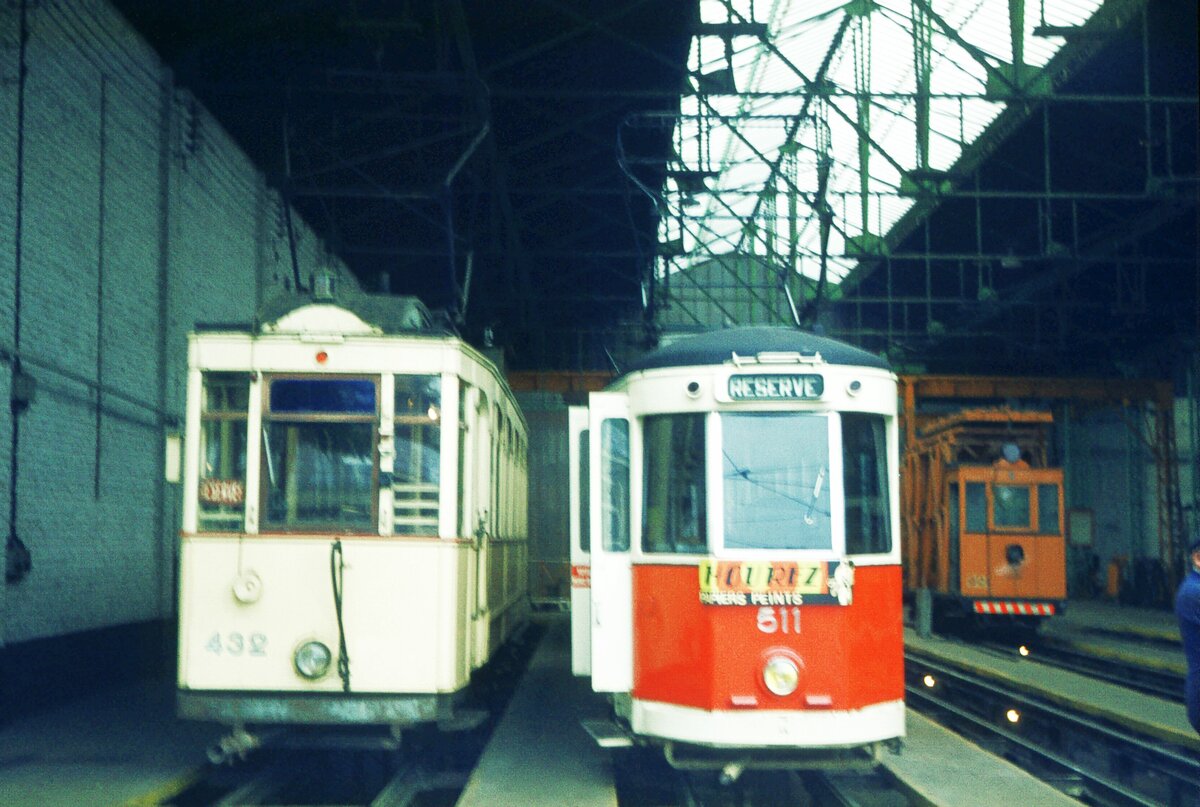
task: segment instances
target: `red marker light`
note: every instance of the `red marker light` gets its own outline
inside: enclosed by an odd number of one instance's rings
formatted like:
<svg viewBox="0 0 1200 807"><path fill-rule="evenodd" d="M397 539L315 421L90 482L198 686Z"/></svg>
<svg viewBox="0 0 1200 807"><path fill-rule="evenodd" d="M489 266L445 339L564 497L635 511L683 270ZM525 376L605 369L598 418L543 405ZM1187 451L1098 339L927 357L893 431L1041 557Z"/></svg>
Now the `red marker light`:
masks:
<svg viewBox="0 0 1200 807"><path fill-rule="evenodd" d="M323 351L319 351L315 357L317 364L323 364L327 362L328 356L327 352Z"/></svg>

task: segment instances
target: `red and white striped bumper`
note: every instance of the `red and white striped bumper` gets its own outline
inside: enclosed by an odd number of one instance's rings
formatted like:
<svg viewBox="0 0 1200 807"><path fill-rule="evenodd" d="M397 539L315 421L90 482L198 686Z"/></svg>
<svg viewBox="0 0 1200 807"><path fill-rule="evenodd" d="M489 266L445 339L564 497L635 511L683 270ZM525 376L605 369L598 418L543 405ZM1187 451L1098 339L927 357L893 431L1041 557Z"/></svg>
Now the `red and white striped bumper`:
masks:
<svg viewBox="0 0 1200 807"><path fill-rule="evenodd" d="M999 615L1044 616L1053 616L1058 612L1054 603L1044 603L1013 601L975 600L973 604L973 609L976 614Z"/></svg>

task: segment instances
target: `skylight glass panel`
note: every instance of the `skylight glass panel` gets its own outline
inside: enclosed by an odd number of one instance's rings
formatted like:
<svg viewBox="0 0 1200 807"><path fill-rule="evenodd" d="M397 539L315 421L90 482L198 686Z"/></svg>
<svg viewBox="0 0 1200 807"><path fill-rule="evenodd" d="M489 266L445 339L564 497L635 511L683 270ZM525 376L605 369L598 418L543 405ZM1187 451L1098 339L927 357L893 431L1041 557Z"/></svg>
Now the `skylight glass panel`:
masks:
<svg viewBox="0 0 1200 807"><path fill-rule="evenodd" d="M735 94L710 91L702 97L684 95L674 137L679 160L669 170L703 172L705 185L685 187L669 178L664 188L662 238L682 241L687 254L664 265L671 272L736 250L780 261L788 240L796 233L798 265L777 267L816 278L820 261L820 229L815 211L821 165L827 166L826 201L833 214L827 263L830 278L843 278L856 263L851 240L863 235L881 237L910 209L924 169L947 172L1004 109L1004 99L986 96L988 87L1012 78L1013 43L1007 3L992 0L861 0L845 3L811 0L700 0L700 19L704 24L768 23L767 43L746 34L724 38L712 30L693 40L688 62L696 89L701 79L731 70ZM1034 34L1086 23L1102 0L1041 0L1026 3L1020 47L1028 81L1064 45L1064 37ZM929 60L928 151L922 164L915 122L917 116L913 10L929 9ZM864 200L858 143L870 135L867 195ZM857 90L868 89L867 121L861 121ZM824 94L809 94L824 65ZM866 19L847 11L873 9Z"/></svg>

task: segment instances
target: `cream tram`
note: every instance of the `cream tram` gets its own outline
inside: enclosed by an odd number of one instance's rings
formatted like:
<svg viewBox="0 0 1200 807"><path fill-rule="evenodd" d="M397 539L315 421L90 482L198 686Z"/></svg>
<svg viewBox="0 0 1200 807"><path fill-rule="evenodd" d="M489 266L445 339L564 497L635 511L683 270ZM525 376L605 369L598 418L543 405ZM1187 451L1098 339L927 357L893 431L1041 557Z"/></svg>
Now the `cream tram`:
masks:
<svg viewBox="0 0 1200 807"><path fill-rule="evenodd" d="M689 336L647 355L570 416L573 475L572 563L574 568L573 665L576 674L589 676L595 691L611 694L616 728L636 742L663 746L669 761L681 767L725 760L793 766L873 762L883 744L899 741L905 732L901 577L898 510L897 380L882 359L849 345L792 329L753 327ZM617 744L592 727L599 741Z"/></svg>
<svg viewBox="0 0 1200 807"><path fill-rule="evenodd" d="M471 675L527 617L526 498L526 426L511 393L493 364L450 332L433 326L429 313L414 299L359 294L277 305L249 329L214 327L190 335L179 596L178 709L181 716L243 726L254 724L379 724L396 728L429 721L450 721Z"/></svg>

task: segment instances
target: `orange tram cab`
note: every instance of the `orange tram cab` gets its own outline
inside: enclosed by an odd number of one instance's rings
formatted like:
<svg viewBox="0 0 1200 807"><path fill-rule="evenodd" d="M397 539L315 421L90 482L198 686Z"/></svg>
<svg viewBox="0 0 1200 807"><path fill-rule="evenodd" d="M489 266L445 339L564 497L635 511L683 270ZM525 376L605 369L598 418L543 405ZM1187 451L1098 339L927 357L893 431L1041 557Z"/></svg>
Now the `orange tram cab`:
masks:
<svg viewBox="0 0 1200 807"><path fill-rule="evenodd" d="M900 553L896 379L882 359L847 344L791 329L755 327L725 330L684 338L643 357L608 387L570 413L572 460L573 668L599 692L610 693L617 725L637 742L663 746L668 760L680 767L729 754L791 766L876 758L881 744L901 738L905 727Z"/></svg>
<svg viewBox="0 0 1200 807"><path fill-rule="evenodd" d="M907 573L910 589L927 588L932 592L933 618L940 628L958 624L1035 629L1041 620L1063 612L1066 600L1063 489L1063 468L1047 466L1044 434L1052 420L1048 412L997 410L969 410L926 427L909 451L907 466L909 531Z"/></svg>

